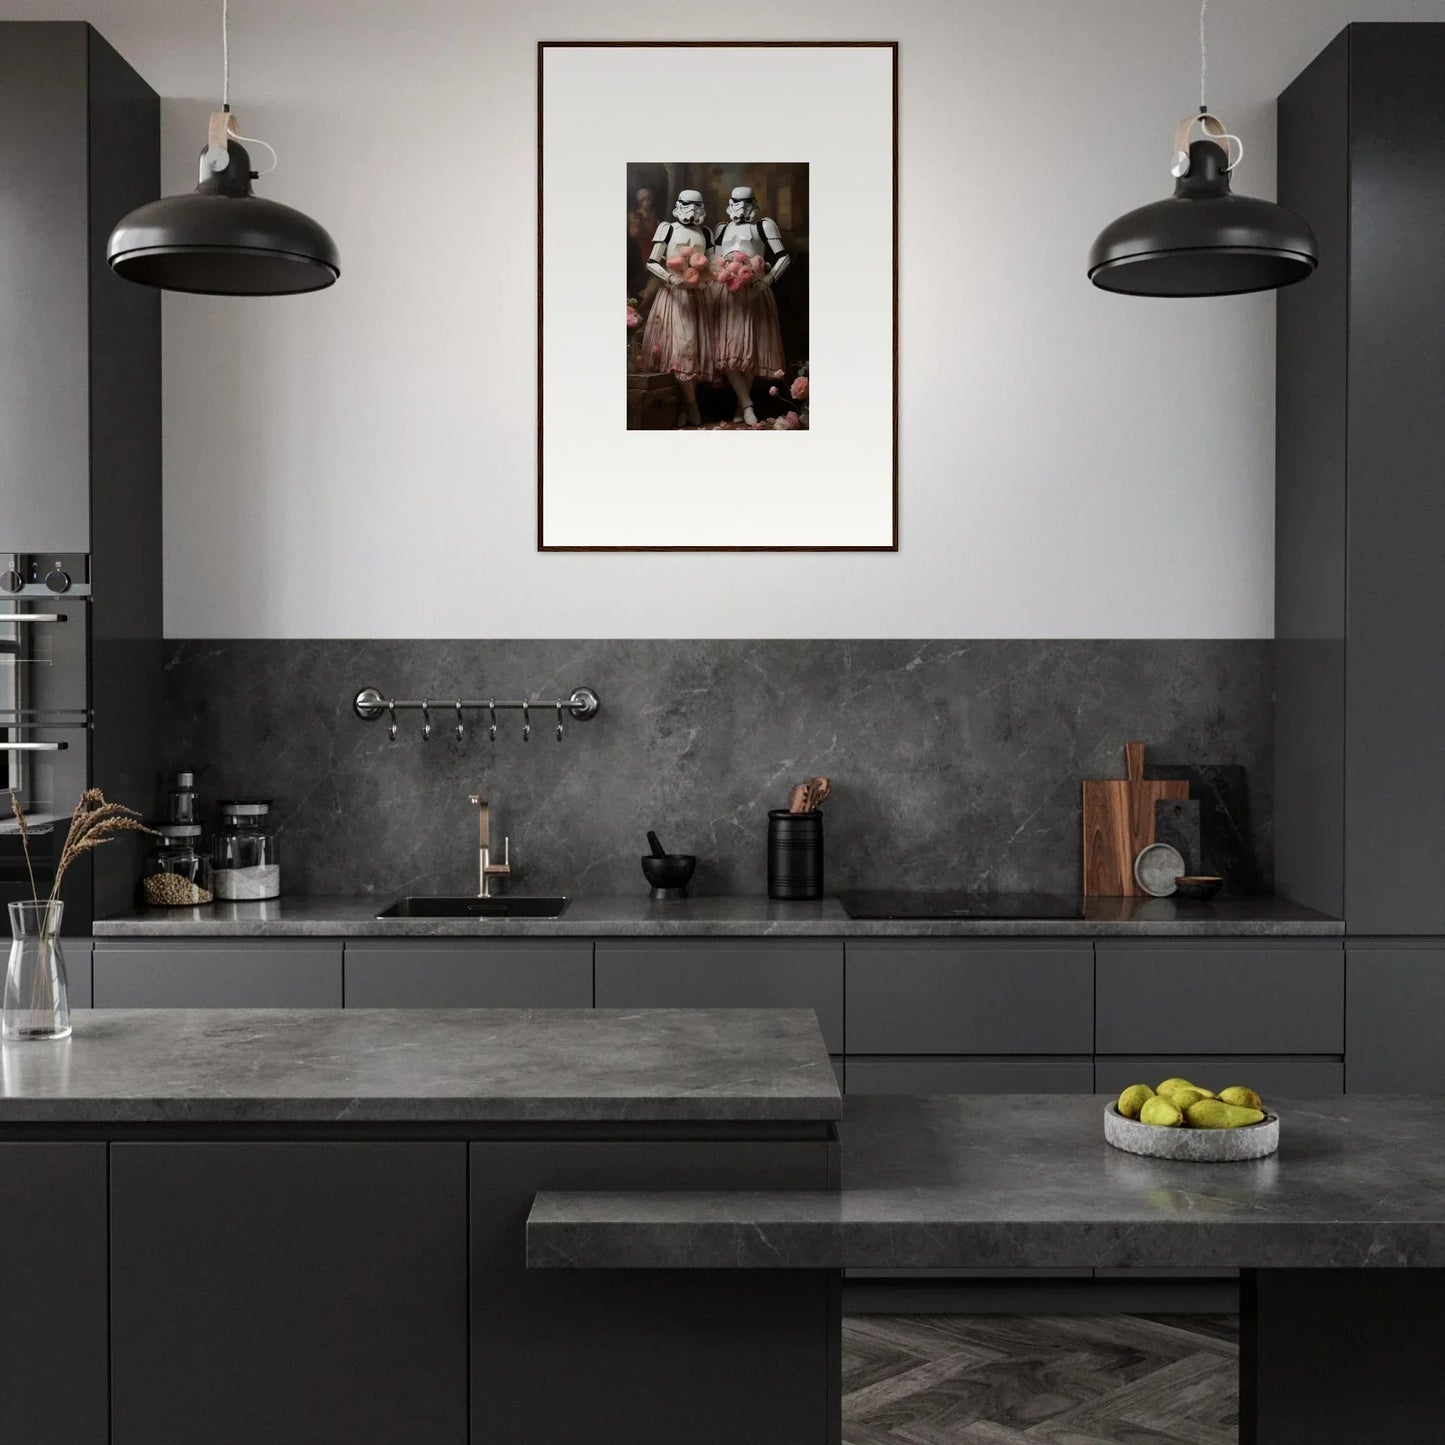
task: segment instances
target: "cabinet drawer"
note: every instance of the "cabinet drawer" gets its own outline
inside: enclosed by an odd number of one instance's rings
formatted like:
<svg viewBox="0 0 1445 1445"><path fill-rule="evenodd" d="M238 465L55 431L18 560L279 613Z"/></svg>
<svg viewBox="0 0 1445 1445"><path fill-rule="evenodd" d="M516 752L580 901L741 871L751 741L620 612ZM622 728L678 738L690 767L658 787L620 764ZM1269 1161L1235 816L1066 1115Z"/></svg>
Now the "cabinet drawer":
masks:
<svg viewBox="0 0 1445 1445"><path fill-rule="evenodd" d="M1273 1098L1338 1096L1344 1092L1344 1064L1338 1059L1243 1057L1155 1056L1109 1057L1100 1055L1095 1062L1096 1089L1101 1094L1116 1095L1131 1083L1144 1082L1152 1087L1167 1078L1182 1077L1216 1091L1236 1084L1254 1088L1269 1102Z"/></svg>
<svg viewBox="0 0 1445 1445"><path fill-rule="evenodd" d="M1342 948L1312 946L1125 945L1100 943L1097 948L1097 1000L1096 1045L1098 1053L1163 1055L1340 1054L1344 1046L1344 973Z"/></svg>
<svg viewBox="0 0 1445 1445"><path fill-rule="evenodd" d="M916 1058L848 1058L846 1072L847 1094L1048 1093L1093 1093L1094 1070L1092 1058L1054 1059L978 1059L974 1058L932 1059Z"/></svg>
<svg viewBox="0 0 1445 1445"><path fill-rule="evenodd" d="M1445 1073L1440 1068L1441 1038L1445 1031L1445 947L1404 943L1348 948L1348 1092L1395 1092L1435 1094L1445 1092Z"/></svg>
<svg viewBox="0 0 1445 1445"><path fill-rule="evenodd" d="M590 941L557 940L471 941L444 940L424 943L372 942L347 943L345 954L345 1005L350 1008L436 1007L589 1009L592 1005L592 946Z"/></svg>
<svg viewBox="0 0 1445 1445"><path fill-rule="evenodd" d="M810 1008L816 1013L829 1053L844 1053L843 952L840 942L809 942L768 943L754 940L727 942L687 940L678 942L614 943L598 941L595 953L595 1001L598 1008L701 1007L732 1008Z"/></svg>
<svg viewBox="0 0 1445 1445"><path fill-rule="evenodd" d="M98 940L93 955L93 999L95 1008L156 1007L211 1008L340 1007L342 1003L342 944L270 940L263 943L237 944L198 940L135 943Z"/></svg>
<svg viewBox="0 0 1445 1445"><path fill-rule="evenodd" d="M847 1055L1090 1054L1093 1050L1093 955L1091 945L977 945L929 940L913 942L848 942L847 947Z"/></svg>

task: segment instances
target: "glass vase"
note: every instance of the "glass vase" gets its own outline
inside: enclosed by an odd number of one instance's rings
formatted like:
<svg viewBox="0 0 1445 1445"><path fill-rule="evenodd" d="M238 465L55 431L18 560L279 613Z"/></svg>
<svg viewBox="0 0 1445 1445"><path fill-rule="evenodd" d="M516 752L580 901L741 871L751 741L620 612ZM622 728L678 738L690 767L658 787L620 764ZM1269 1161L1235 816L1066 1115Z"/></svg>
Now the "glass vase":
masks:
<svg viewBox="0 0 1445 1445"><path fill-rule="evenodd" d="M60 937L63 902L13 902L9 904L12 941L5 983L0 1035L5 1041L56 1040L70 1037L71 1029L66 972Z"/></svg>

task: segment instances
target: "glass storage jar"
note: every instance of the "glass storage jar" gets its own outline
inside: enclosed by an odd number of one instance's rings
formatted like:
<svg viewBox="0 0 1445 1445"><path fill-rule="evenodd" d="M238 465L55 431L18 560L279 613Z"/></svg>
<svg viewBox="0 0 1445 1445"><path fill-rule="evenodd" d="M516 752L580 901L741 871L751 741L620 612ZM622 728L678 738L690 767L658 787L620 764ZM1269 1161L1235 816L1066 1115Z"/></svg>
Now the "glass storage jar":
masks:
<svg viewBox="0 0 1445 1445"><path fill-rule="evenodd" d="M263 900L278 897L281 891L279 860L275 835L268 828L270 800L229 800L220 802L221 826L213 842L212 853L214 891L218 898L237 901Z"/></svg>
<svg viewBox="0 0 1445 1445"><path fill-rule="evenodd" d="M213 901L210 859L201 842L202 829L199 824L160 823L155 826L157 836L148 856L142 884L142 899L149 906L193 906Z"/></svg>

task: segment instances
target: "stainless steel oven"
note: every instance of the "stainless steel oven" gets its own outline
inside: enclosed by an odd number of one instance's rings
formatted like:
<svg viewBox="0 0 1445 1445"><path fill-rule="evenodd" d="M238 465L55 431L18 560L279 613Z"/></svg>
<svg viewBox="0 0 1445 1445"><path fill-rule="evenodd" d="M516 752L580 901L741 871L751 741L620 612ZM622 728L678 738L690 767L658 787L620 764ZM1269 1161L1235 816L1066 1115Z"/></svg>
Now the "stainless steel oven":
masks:
<svg viewBox="0 0 1445 1445"><path fill-rule="evenodd" d="M32 886L10 800L21 803L30 827L34 886L48 892L71 810L90 779L91 711L89 695L90 591L87 557L0 553L0 902L29 897ZM67 906L77 902L84 915L73 922L89 928L89 867L78 870L74 886L66 887Z"/></svg>

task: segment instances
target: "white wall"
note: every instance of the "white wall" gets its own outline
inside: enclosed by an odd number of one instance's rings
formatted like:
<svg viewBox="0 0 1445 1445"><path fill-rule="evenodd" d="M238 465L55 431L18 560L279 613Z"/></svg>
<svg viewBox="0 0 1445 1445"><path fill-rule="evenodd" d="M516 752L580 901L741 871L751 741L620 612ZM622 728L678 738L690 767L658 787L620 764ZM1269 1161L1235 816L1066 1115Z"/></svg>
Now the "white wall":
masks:
<svg viewBox="0 0 1445 1445"><path fill-rule="evenodd" d="M256 301L169 297L165 301L166 631L175 637L597 636L1258 637L1272 632L1273 299L1154 302L1096 293L1082 272L1092 234L1116 213L1167 193L1171 128L1198 102L1194 0L836 0L659 6L654 0L233 0L233 101L244 129L278 145L282 167L262 191L312 212L339 239L343 279L321 296ZM535 550L535 41L540 38L716 38L724 13L736 38L881 38L901 41L901 551L895 555L539 555ZM1249 144L1238 188L1273 195L1273 97L1349 19L1445 19L1445 0L1214 0L1209 99ZM165 186L187 189L219 82L218 0L0 0L0 17L91 19L165 97ZM660 115L678 102L665 71L630 80L658 90ZM1199 429L1200 395L1216 421Z"/></svg>

